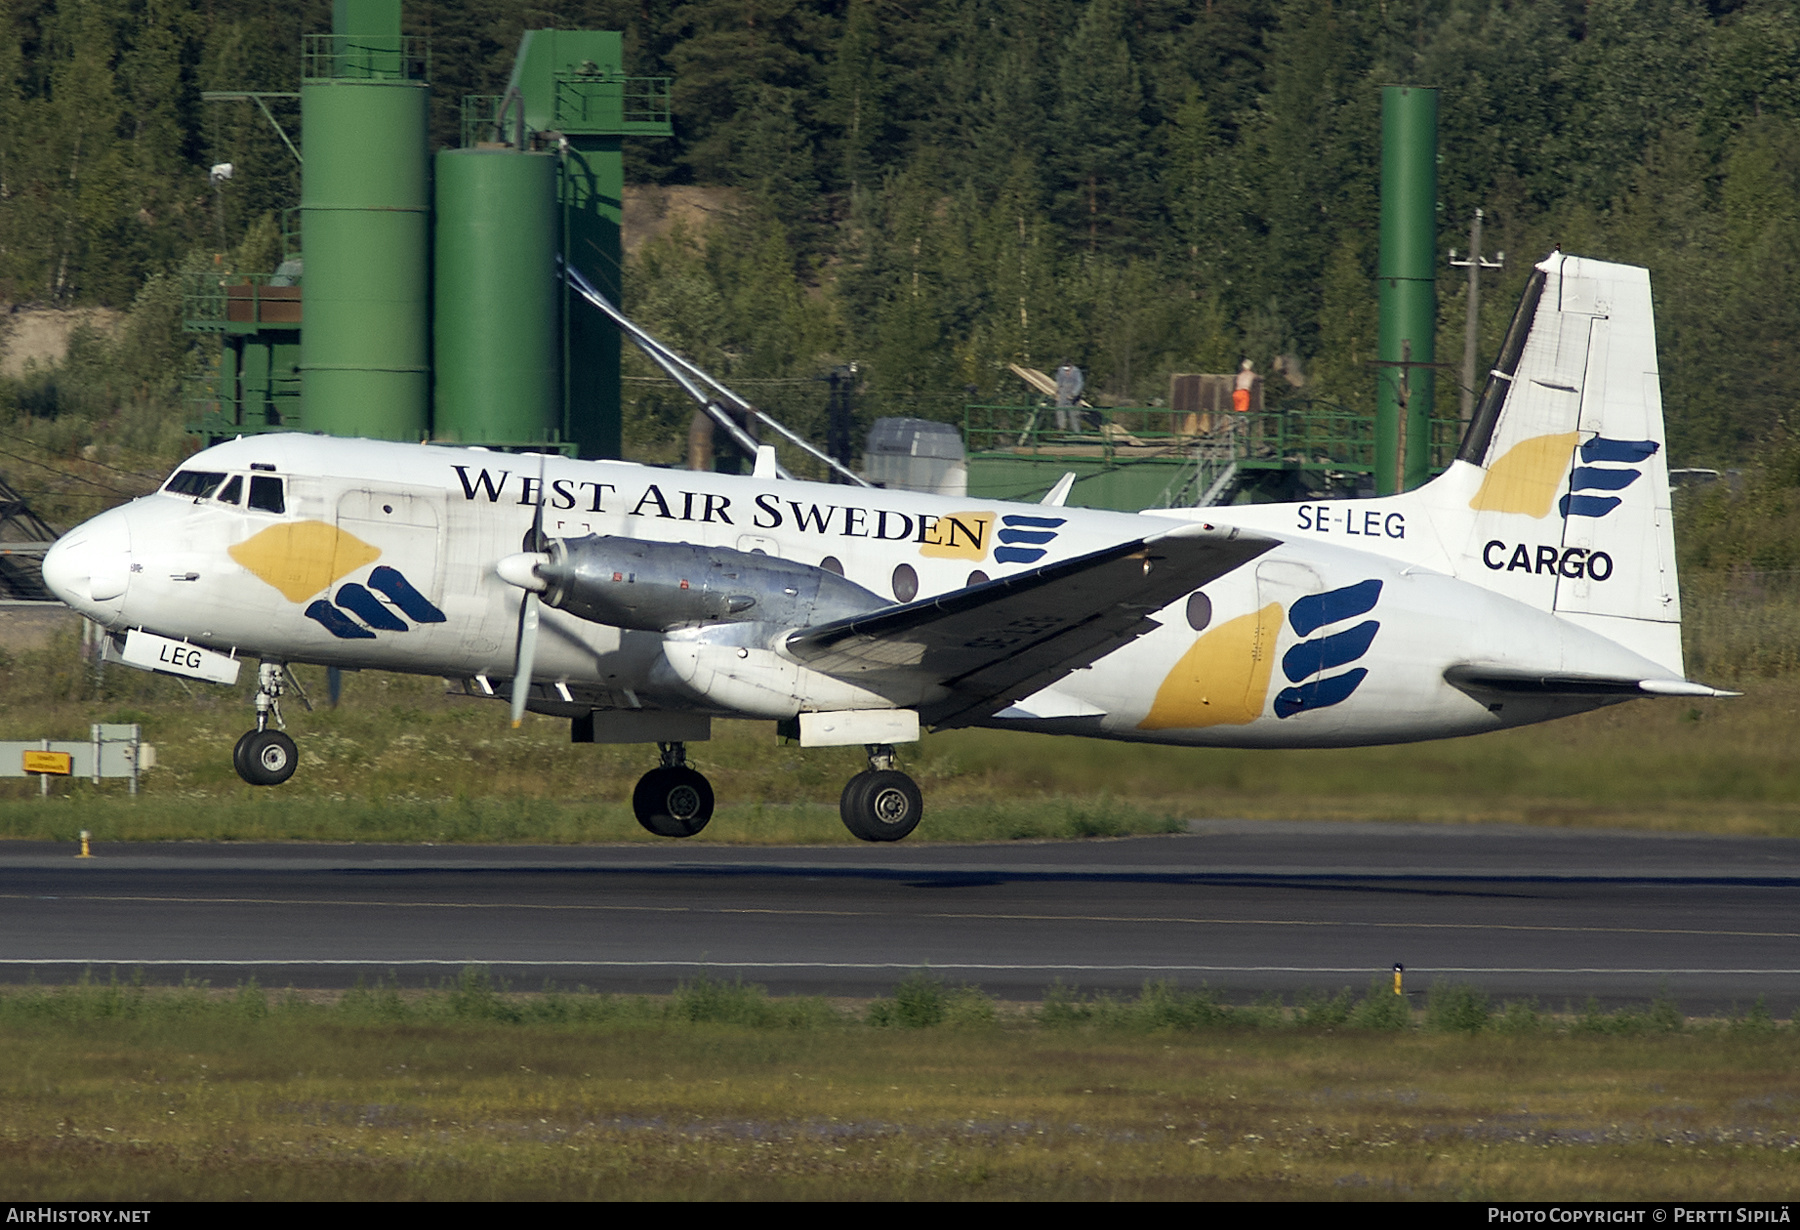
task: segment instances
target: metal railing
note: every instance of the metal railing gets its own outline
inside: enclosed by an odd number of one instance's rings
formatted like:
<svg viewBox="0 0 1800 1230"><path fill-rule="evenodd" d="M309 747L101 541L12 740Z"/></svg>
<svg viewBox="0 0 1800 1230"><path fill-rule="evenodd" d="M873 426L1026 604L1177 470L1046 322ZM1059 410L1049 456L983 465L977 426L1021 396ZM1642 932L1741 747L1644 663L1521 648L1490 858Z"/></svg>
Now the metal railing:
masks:
<svg viewBox="0 0 1800 1230"><path fill-rule="evenodd" d="M301 430L300 375L271 375L266 388L253 398L238 399L236 388L223 388L217 358L207 371L184 378L179 400L184 410L184 426L187 433L217 440L237 435L274 431Z"/></svg>
<svg viewBox="0 0 1800 1230"><path fill-rule="evenodd" d="M598 135L669 135L671 131L671 78L659 77L631 77L559 72L554 79L553 126L570 134Z"/></svg>
<svg viewBox="0 0 1800 1230"><path fill-rule="evenodd" d="M461 104L461 144L464 149L483 144L510 144L509 136L499 130L504 95L465 95Z"/></svg>
<svg viewBox="0 0 1800 1230"><path fill-rule="evenodd" d="M294 432L303 430L301 413L284 410L276 414L248 414L235 404L221 401L214 393L207 392L184 397L184 430L192 435L212 440L228 439L234 436L276 431Z"/></svg>
<svg viewBox="0 0 1800 1230"><path fill-rule="evenodd" d="M570 135L668 136L672 134L671 78L631 77L576 73L558 73L553 80L553 109L549 122L552 129ZM464 148L485 144L514 144L518 140L515 127L519 117L508 108L505 95L467 95L461 103L461 141ZM512 107L523 107L522 101L514 101Z"/></svg>
<svg viewBox="0 0 1800 1230"><path fill-rule="evenodd" d="M969 452L1096 459L1117 463L1164 458L1197 462L1203 472L1233 464L1249 468L1312 469L1371 474L1375 467L1376 434L1373 416L1303 403L1258 411L1177 412L1163 407L1074 408L1060 409L1051 406L966 405L963 430ZM1432 421L1431 464L1434 471L1447 467L1457 446L1458 422L1452 418Z"/></svg>
<svg viewBox="0 0 1800 1230"><path fill-rule="evenodd" d="M184 275L182 305L183 327L187 332L218 333L231 331L231 326L300 328L302 312L301 288L274 274L235 274L200 273Z"/></svg>
<svg viewBox="0 0 1800 1230"><path fill-rule="evenodd" d="M310 34L303 37L301 76L305 80L425 81L428 77L429 39L418 36L374 37L328 34Z"/></svg>

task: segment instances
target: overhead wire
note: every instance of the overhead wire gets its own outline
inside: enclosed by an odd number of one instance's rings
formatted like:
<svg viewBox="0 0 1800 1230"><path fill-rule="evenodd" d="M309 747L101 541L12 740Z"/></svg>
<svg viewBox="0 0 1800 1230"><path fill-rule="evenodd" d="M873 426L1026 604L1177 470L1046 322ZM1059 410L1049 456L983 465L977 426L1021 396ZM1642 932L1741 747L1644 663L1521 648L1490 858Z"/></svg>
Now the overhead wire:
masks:
<svg viewBox="0 0 1800 1230"><path fill-rule="evenodd" d="M160 484L163 476L154 473L124 469L98 460L86 460L86 464L93 465L127 477L151 480ZM0 430L0 437L22 443L54 455L54 451L48 446L17 433Z"/></svg>
<svg viewBox="0 0 1800 1230"><path fill-rule="evenodd" d="M35 466L73 481L84 483L118 495L134 498L147 492L129 490L113 486L71 471L54 466L42 461L5 450L0 448L0 455L28 465Z"/></svg>

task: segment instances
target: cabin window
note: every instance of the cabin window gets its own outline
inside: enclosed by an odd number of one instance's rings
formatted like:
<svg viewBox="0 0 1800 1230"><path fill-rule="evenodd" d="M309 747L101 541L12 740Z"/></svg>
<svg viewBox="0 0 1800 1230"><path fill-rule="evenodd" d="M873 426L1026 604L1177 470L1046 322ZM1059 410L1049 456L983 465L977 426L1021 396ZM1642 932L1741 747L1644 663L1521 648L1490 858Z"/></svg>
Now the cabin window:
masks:
<svg viewBox="0 0 1800 1230"><path fill-rule="evenodd" d="M903 563L895 568L892 575L892 589L899 602L906 603L913 601L917 596L919 589L919 580L916 572L910 565Z"/></svg>
<svg viewBox="0 0 1800 1230"><path fill-rule="evenodd" d="M164 491L197 499L207 498L227 477L223 472L209 472L180 470L165 485Z"/></svg>
<svg viewBox="0 0 1800 1230"><path fill-rule="evenodd" d="M1210 625L1213 613L1212 604L1209 597L1203 591L1195 591L1187 601L1185 611L1187 621L1194 631L1203 631Z"/></svg>
<svg viewBox="0 0 1800 1230"><path fill-rule="evenodd" d="M241 503L243 485L241 476L233 475L227 481L216 497L219 502L235 505Z"/></svg>
<svg viewBox="0 0 1800 1230"><path fill-rule="evenodd" d="M256 475L251 477L249 503L251 509L277 514L285 513L284 490L283 479Z"/></svg>

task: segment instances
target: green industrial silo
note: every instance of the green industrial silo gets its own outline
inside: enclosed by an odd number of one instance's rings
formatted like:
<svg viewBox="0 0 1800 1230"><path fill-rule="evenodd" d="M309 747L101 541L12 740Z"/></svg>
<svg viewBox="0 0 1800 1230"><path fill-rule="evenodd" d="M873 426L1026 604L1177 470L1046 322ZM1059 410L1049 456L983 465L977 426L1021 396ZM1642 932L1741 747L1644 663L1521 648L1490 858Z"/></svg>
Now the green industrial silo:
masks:
<svg viewBox="0 0 1800 1230"><path fill-rule="evenodd" d="M623 38L619 32L537 29L524 32L505 95L495 101L501 112L498 138L556 149L559 162L558 199L562 257L616 304L622 287L623 138L671 136L668 79L625 77ZM564 287L562 291L562 435L585 457L620 457L622 446L620 334L615 327Z"/></svg>
<svg viewBox="0 0 1800 1230"><path fill-rule="evenodd" d="M304 425L313 432L415 441L427 435L430 385L429 264L430 183L427 156L427 94L422 46L400 34L400 0L336 0L332 34L306 37L301 94L305 162L301 201L305 258L305 311L300 363Z"/></svg>
<svg viewBox="0 0 1800 1230"><path fill-rule="evenodd" d="M1430 422L1435 393L1437 90L1428 88L1390 85L1382 93L1383 140L1378 291L1379 306L1376 493L1391 494L1419 487L1430 477Z"/></svg>
<svg viewBox="0 0 1800 1230"><path fill-rule="evenodd" d="M499 445L527 445L553 442L562 426L556 259L559 240L556 155L490 147L439 151L436 160L435 376L433 434L436 439Z"/></svg>

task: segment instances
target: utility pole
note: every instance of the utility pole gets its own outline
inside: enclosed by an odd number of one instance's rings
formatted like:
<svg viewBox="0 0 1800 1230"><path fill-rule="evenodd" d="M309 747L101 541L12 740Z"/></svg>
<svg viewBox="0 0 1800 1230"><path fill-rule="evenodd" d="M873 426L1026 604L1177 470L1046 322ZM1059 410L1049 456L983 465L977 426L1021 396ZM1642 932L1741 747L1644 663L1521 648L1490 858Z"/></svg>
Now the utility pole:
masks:
<svg viewBox="0 0 1800 1230"><path fill-rule="evenodd" d="M1478 207L1474 212L1470 230L1469 259L1458 261L1456 249L1451 248L1449 264L1453 267L1469 269L1469 280L1459 415L1462 428L1466 431L1473 414L1479 323L1480 273L1482 269L1500 269L1504 267L1504 252L1498 252L1495 261L1489 261L1481 255L1483 210Z"/></svg>
<svg viewBox="0 0 1800 1230"><path fill-rule="evenodd" d="M853 362L832 369L826 377L830 387L828 403L827 453L847 468L852 464L854 445L853 437L854 419L853 397L858 371L857 364ZM838 476L834 474L831 481L838 481Z"/></svg>

